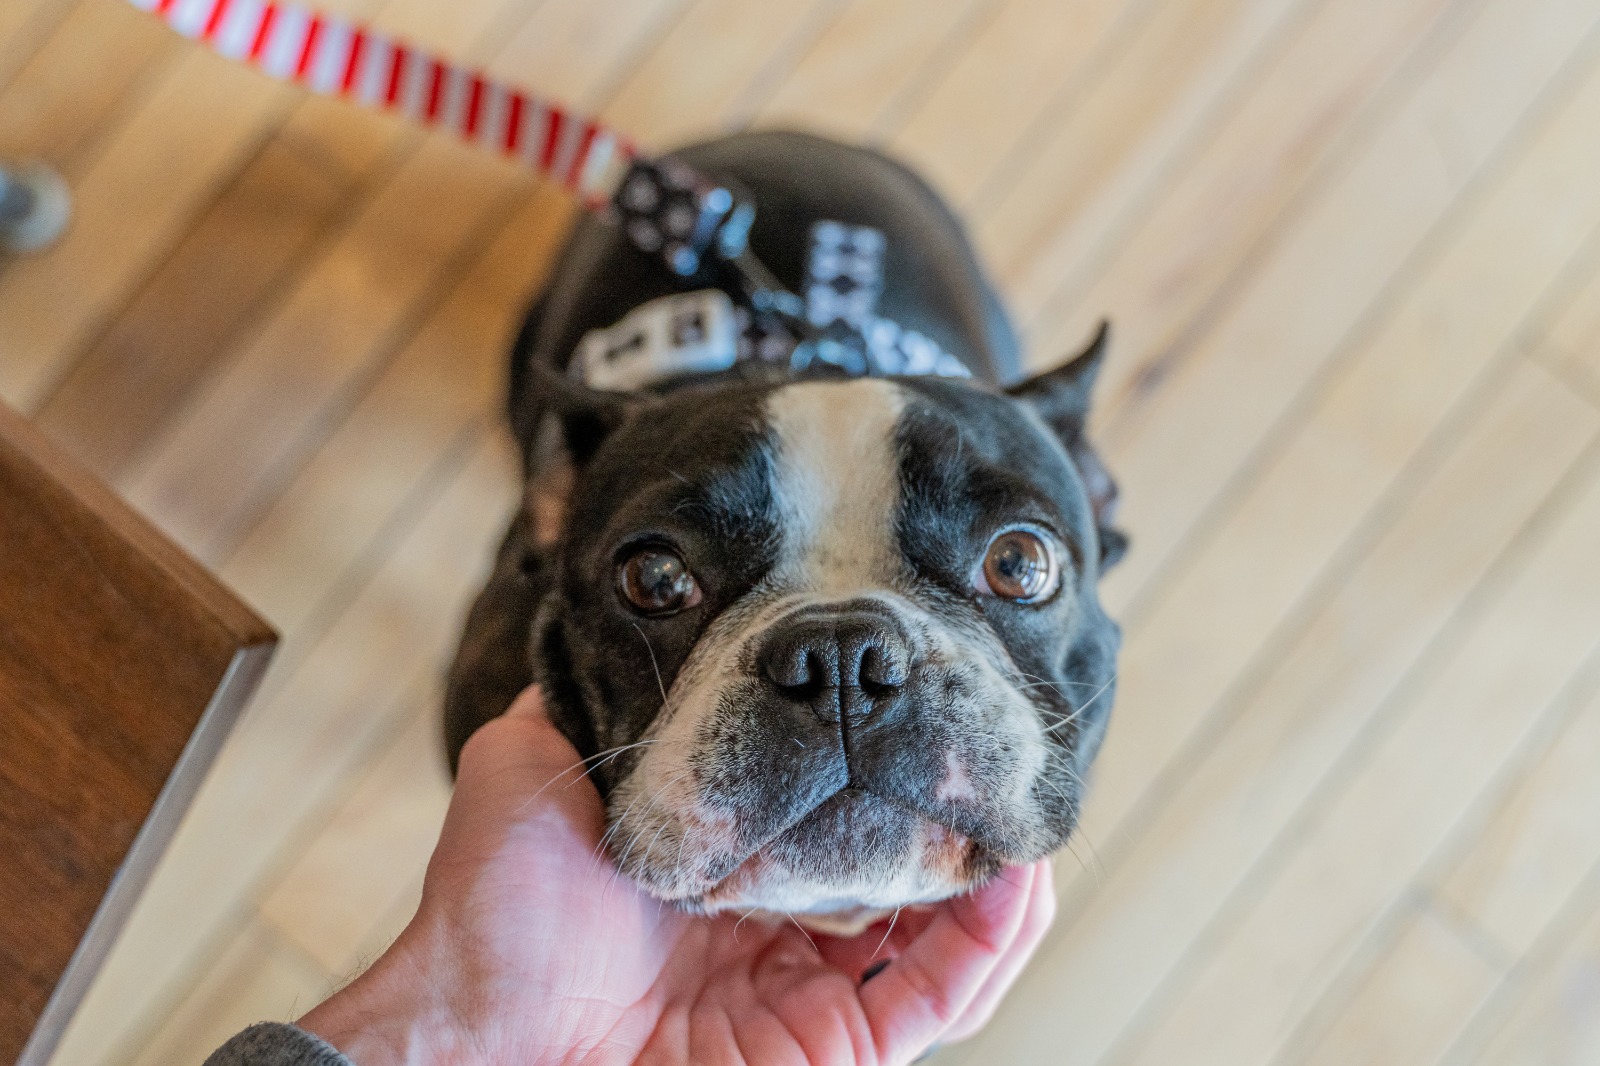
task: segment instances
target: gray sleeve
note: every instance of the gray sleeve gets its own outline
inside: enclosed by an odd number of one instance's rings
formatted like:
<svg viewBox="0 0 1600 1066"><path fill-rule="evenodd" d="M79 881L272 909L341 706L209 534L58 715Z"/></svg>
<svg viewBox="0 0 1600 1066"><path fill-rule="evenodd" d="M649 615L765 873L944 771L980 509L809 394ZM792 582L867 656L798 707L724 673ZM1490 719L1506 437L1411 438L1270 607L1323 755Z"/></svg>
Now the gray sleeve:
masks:
<svg viewBox="0 0 1600 1066"><path fill-rule="evenodd" d="M323 1040L292 1025L268 1022L254 1025L235 1036L210 1056L203 1066L355 1066L351 1061Z"/></svg>

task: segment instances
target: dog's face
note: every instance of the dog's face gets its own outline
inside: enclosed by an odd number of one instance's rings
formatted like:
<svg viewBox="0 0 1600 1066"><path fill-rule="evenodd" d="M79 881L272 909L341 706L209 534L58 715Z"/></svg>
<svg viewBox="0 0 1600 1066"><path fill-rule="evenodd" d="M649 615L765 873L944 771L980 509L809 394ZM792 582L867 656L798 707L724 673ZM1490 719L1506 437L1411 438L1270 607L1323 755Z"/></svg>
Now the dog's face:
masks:
<svg viewBox="0 0 1600 1066"><path fill-rule="evenodd" d="M534 638L535 657L558 712L596 753L609 811L608 847L624 871L653 895L705 912L762 910L798 914L824 925L962 892L1009 864L1037 859L1066 843L1112 699L1118 631L1101 611L1095 588L1104 555L1116 547L1080 441L1086 383L1081 372L1014 398L944 381L863 379L685 391L582 422L595 441L581 453Z"/></svg>

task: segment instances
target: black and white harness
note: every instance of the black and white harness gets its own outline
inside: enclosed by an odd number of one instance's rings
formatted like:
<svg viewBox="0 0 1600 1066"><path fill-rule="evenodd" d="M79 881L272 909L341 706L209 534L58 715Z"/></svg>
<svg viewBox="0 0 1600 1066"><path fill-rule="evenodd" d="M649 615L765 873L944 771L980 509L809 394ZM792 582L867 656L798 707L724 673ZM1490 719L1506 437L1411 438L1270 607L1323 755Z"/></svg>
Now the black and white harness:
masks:
<svg viewBox="0 0 1600 1066"><path fill-rule="evenodd" d="M612 326L591 331L580 341L569 371L593 389L633 392L686 376L719 373L765 378L789 375L823 362L854 376L972 376L968 367L931 339L876 313L883 286L885 236L879 229L832 220L816 221L811 228L802 296L785 288L752 252L747 241L756 206L675 159L636 160L609 205L608 216L632 244L678 278L691 278L715 266L716 286L661 297L639 305Z"/></svg>

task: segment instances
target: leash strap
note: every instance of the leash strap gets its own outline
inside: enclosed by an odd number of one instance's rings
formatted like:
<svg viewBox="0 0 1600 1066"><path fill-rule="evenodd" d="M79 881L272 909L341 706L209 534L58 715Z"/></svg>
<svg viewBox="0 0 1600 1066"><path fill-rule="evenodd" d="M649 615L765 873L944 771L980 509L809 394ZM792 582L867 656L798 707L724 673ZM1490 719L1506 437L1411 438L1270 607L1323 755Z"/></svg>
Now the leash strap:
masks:
<svg viewBox="0 0 1600 1066"><path fill-rule="evenodd" d="M826 222L817 226L805 300L785 288L748 248L748 234L756 208L676 159L645 159L629 140L600 123L354 22L278 0L128 0L185 37L201 42L220 55L314 92L397 113L423 125L449 130L468 142L502 153L572 190L591 211L603 212L621 227L631 243L685 281L718 264L728 269L743 305L732 333L721 316L697 304L694 321L720 325L714 336L652 340L654 347L705 363L729 358L774 363L783 358L794 371L821 360L854 374L911 373L967 374L966 367L923 336L872 314L882 283L883 234L869 228ZM682 309L659 309L625 330L621 342L607 332L604 345L637 348L637 337L678 336Z"/></svg>
<svg viewBox="0 0 1600 1066"><path fill-rule="evenodd" d="M366 27L294 4L262 0L129 0L183 36L205 43L216 53L317 93L399 113L421 124L446 129L469 141L499 152L572 189L591 209L604 205L637 154L632 143L592 118L574 115L555 103L526 93Z"/></svg>

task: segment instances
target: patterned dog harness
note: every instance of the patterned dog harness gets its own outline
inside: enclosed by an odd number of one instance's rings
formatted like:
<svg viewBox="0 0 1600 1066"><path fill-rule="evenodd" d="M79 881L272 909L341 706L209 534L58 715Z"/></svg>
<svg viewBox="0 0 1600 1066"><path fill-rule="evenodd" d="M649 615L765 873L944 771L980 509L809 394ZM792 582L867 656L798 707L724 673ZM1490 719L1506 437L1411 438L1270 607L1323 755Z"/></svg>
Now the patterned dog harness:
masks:
<svg viewBox="0 0 1600 1066"><path fill-rule="evenodd" d="M747 238L756 207L677 160L638 160L632 165L607 213L630 243L677 276L688 278L718 266L726 285L658 298L637 307L616 324L584 336L570 370L592 388L627 392L688 375L745 369L754 374L794 373L820 361L854 375L909 375L970 376L970 370L928 338L875 313L883 286L884 234L878 229L830 220L817 221L811 228L803 298L784 288L750 251Z"/></svg>

